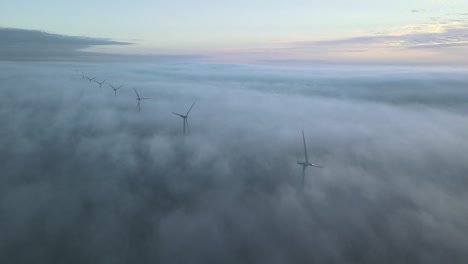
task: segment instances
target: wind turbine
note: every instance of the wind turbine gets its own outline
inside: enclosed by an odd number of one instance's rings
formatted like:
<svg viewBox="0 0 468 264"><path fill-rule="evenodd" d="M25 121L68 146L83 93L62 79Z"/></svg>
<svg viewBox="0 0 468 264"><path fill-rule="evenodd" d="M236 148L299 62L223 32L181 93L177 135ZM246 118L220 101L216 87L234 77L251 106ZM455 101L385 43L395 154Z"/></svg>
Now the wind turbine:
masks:
<svg viewBox="0 0 468 264"><path fill-rule="evenodd" d="M95 81L93 80L97 78L95 77L91 78L87 76L85 76L89 81L90 82Z"/></svg>
<svg viewBox="0 0 468 264"><path fill-rule="evenodd" d="M189 109L185 115L179 114L180 113L171 112L174 114L180 116L183 120L183 131L185 137L186 131L186 126L188 129L188 116L191 110L195 104L195 102L194 102Z"/></svg>
<svg viewBox="0 0 468 264"><path fill-rule="evenodd" d="M138 110L140 113L140 101L146 99L151 99L149 98L144 98L140 97L136 89L134 87L135 92L137 96L136 100L138 101Z"/></svg>
<svg viewBox="0 0 468 264"><path fill-rule="evenodd" d="M304 147L305 161L298 161L297 164L302 165L302 175L301 184L301 188L304 188L304 184L306 168L310 166L312 167L323 168L323 167L309 162L308 157L307 149L305 139L304 132L302 129L303 141Z"/></svg>
<svg viewBox="0 0 468 264"><path fill-rule="evenodd" d="M98 85L99 83L100 88L102 88L102 84L105 82L106 82L107 79L106 79L101 82L94 80L94 83L95 81Z"/></svg>
<svg viewBox="0 0 468 264"><path fill-rule="evenodd" d="M122 85L118 86L120 87L115 87L112 85L108 83L108 85L114 90L114 94L116 97L117 93L117 89L118 90L122 87L124 86Z"/></svg>

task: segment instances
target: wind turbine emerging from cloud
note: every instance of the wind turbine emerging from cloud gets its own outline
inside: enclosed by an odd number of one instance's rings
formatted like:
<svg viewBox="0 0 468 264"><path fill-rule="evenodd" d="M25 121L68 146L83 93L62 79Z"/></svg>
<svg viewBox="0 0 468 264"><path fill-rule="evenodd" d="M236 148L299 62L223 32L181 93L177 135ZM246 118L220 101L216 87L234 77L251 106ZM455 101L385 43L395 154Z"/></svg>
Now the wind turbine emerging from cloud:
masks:
<svg viewBox="0 0 468 264"><path fill-rule="evenodd" d="M114 94L116 97L117 93L117 89L118 90L122 87L124 86L122 85L118 86L120 87L115 87L109 83L107 84L114 90Z"/></svg>
<svg viewBox="0 0 468 264"><path fill-rule="evenodd" d="M99 87L102 88L102 84L106 82L107 79L106 79L101 82L94 80L94 83L95 81L98 85L99 83Z"/></svg>
<svg viewBox="0 0 468 264"><path fill-rule="evenodd" d="M89 80L90 84L92 81L95 81L93 80L97 78L95 77L91 78L87 76L84 76Z"/></svg>
<svg viewBox="0 0 468 264"><path fill-rule="evenodd" d="M190 112L195 104L195 102L194 102L189 109L185 115L179 114L180 113L171 112L174 114L180 116L183 120L183 133L185 137L186 131L187 128L188 130L188 116Z"/></svg>
<svg viewBox="0 0 468 264"><path fill-rule="evenodd" d="M140 101L146 99L152 99L150 98L144 98L140 97L140 96L135 88L134 89L134 90L137 96L136 100L138 101L138 110L140 113Z"/></svg>
<svg viewBox="0 0 468 264"><path fill-rule="evenodd" d="M304 149L305 161L298 161L297 164L302 165L302 172L301 187L303 190L304 186L305 176L306 168L310 166L313 167L323 168L323 167L309 162L308 157L307 149L306 144L304 133L303 129L302 132Z"/></svg>

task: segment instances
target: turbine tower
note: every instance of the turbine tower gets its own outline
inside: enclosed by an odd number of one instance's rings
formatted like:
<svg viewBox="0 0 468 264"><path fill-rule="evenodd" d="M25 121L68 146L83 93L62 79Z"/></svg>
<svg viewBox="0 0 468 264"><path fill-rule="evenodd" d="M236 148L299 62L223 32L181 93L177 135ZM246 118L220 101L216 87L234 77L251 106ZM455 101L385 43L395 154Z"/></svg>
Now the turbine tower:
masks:
<svg viewBox="0 0 468 264"><path fill-rule="evenodd" d="M94 82L97 82L95 83L99 84L100 88L102 88L102 84L106 82L107 79L106 79L101 82L94 80Z"/></svg>
<svg viewBox="0 0 468 264"><path fill-rule="evenodd" d="M183 133L185 137L186 131L186 127L188 130L188 116L190 112L195 104L195 102L194 102L189 109L185 115L179 114L180 113L171 112L174 114L180 116L183 120Z"/></svg>
<svg viewBox="0 0 468 264"><path fill-rule="evenodd" d="M304 188L304 184L306 168L310 166L312 167L323 168L323 167L309 162L308 157L307 149L305 140L304 131L302 130L303 141L304 149L305 161L298 161L297 164L302 165L302 173L301 186L302 190Z"/></svg>
<svg viewBox="0 0 468 264"><path fill-rule="evenodd" d="M137 96L136 100L138 101L138 110L140 113L140 101L146 99L151 99L149 98L144 98L140 97L136 89L134 87L134 90Z"/></svg>
<svg viewBox="0 0 468 264"><path fill-rule="evenodd" d="M114 90L114 94L116 97L117 93L117 89L118 90L122 87L124 86L122 85L118 86L120 87L115 87L112 85L108 83L108 85Z"/></svg>

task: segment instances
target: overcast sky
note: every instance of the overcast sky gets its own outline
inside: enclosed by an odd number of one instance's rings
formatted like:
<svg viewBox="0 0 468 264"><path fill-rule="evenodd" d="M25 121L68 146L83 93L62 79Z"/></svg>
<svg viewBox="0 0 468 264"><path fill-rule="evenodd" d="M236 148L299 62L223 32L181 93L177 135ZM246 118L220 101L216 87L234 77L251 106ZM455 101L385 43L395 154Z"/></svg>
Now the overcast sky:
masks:
<svg viewBox="0 0 468 264"><path fill-rule="evenodd" d="M312 1L298 0L217 1L213 0L199 1L185 0L163 1L115 1L111 4L103 1L30 1L21 0L0 2L0 27L39 30L55 34L110 39L121 42L130 42L134 45L125 45L90 47L88 51L125 54L180 55L206 55L210 61L263 63L324 61L345 62L402 63L447 64L466 64L467 58L468 2L459 0L399 0L391 1L353 0Z"/></svg>

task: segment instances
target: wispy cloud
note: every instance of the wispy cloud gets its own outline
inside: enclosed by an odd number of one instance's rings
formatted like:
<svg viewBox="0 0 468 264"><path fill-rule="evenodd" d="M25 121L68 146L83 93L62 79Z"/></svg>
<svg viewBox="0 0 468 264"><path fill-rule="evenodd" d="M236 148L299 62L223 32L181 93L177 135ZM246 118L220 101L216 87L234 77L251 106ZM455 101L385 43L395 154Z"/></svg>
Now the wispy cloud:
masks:
<svg viewBox="0 0 468 264"><path fill-rule="evenodd" d="M251 50L242 52L238 57L249 58L248 54L254 55L259 63L291 63L295 61L299 64L303 64L309 61L313 62L322 61L345 63L353 62L357 63L368 62L382 64L400 64L425 64L429 63L438 64L464 64L468 63L459 56L462 50L468 49L468 21L461 19L454 20L448 18L444 19L439 19L426 23L409 25L377 31L360 33L346 37L322 39L311 39L281 43L275 48Z"/></svg>
<svg viewBox="0 0 468 264"><path fill-rule="evenodd" d="M435 48L453 46L468 46L468 23L464 22L444 23L432 24L420 24L401 28L396 31L373 35L350 37L346 38L316 41L308 41L298 42L293 45L300 47L311 46L344 47L356 46L376 45L387 48Z"/></svg>
<svg viewBox="0 0 468 264"><path fill-rule="evenodd" d="M408 64L425 64L429 63L440 64L464 64L468 63L459 55L468 49L468 22L460 12L445 18L433 18L430 22L399 27L370 32L363 32L345 37L323 39L313 38L279 43L275 45L271 44L267 47L216 52L208 52L204 54L112 54L106 47L124 45L131 45L134 43L103 39L58 35L40 31L16 29L0 29L0 60L99 61L156 62L184 62L203 61L281 64L294 64L298 65L334 63L347 63Z"/></svg>

